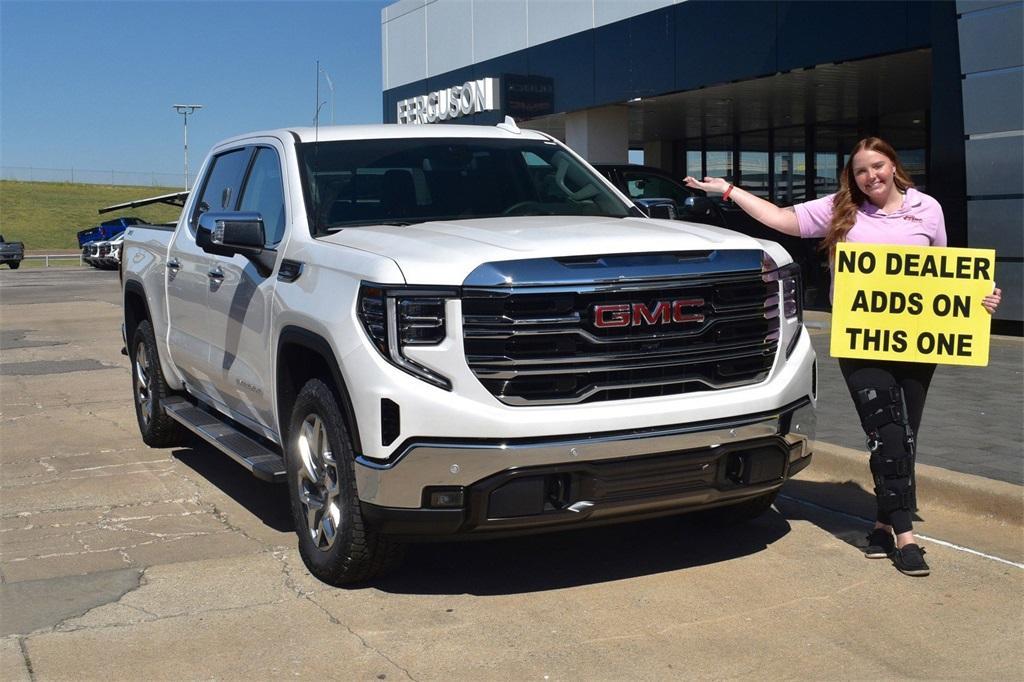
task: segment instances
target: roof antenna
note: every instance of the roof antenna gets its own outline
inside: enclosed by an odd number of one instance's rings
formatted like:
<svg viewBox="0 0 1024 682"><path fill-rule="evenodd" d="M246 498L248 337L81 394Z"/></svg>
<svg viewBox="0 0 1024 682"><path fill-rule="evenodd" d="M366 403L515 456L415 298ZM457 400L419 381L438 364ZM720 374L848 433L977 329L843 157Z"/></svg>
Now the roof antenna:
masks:
<svg viewBox="0 0 1024 682"><path fill-rule="evenodd" d="M506 115L502 123L498 123L496 127L507 131L514 134L521 134L521 130L517 125L515 120L510 116Z"/></svg>

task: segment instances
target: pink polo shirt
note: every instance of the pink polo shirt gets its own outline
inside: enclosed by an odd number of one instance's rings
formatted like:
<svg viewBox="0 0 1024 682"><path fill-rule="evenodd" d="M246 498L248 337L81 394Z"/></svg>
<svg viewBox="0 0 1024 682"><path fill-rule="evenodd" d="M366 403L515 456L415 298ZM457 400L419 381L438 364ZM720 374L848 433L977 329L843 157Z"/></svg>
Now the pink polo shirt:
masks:
<svg viewBox="0 0 1024 682"><path fill-rule="evenodd" d="M882 244L930 246L947 246L947 240L943 212L937 201L931 197L912 188L907 188L902 207L893 213L886 214L869 202L865 202L858 208L854 225L845 237L847 242ZM817 199L794 205L802 238L820 238L825 236L832 216L834 194ZM834 269L829 295L831 302L834 292Z"/></svg>
<svg viewBox="0 0 1024 682"><path fill-rule="evenodd" d="M946 246L947 242L943 212L937 201L931 197L912 188L908 188L901 208L887 215L868 201L862 204L857 211L854 225L845 237L847 242L928 246ZM794 205L801 236L805 238L819 238L825 236L833 213L834 194L814 200Z"/></svg>

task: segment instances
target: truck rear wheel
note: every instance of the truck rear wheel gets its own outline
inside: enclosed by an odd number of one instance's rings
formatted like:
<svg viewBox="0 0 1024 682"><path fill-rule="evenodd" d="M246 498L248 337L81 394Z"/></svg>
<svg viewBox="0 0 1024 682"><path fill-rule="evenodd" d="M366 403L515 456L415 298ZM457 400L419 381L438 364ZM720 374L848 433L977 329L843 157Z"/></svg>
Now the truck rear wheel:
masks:
<svg viewBox="0 0 1024 682"><path fill-rule="evenodd" d="M15 270L19 268L20 266L20 262L17 262L13 261L8 263L11 270Z"/></svg>
<svg viewBox="0 0 1024 682"><path fill-rule="evenodd" d="M402 546L367 528L361 514L355 479L354 460L350 438L334 394L322 380L312 378L301 388L293 407L285 452L292 512L301 556L309 571L320 580L333 585L343 585L365 581L382 574L400 561Z"/></svg>
<svg viewBox="0 0 1024 682"><path fill-rule="evenodd" d="M139 427L144 442L151 447L170 447L182 443L182 434L181 427L165 413L162 402L172 394L163 376L153 330L149 320L142 320L135 329L131 341L132 351L130 355L134 403Z"/></svg>

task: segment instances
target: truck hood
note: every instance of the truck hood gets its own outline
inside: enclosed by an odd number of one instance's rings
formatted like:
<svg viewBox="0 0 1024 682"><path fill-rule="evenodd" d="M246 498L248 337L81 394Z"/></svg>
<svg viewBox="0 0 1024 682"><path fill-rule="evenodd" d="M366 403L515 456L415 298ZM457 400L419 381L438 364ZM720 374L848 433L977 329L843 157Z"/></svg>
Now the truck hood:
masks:
<svg viewBox="0 0 1024 682"><path fill-rule="evenodd" d="M680 221L647 219L574 216L528 216L429 222L405 226L368 226L344 229L321 240L327 242L375 253L393 260L399 265L408 284L460 285L471 271L483 263L536 258L633 253L728 249L761 249L767 247L780 265L791 261L785 250L772 243L765 243L726 229Z"/></svg>

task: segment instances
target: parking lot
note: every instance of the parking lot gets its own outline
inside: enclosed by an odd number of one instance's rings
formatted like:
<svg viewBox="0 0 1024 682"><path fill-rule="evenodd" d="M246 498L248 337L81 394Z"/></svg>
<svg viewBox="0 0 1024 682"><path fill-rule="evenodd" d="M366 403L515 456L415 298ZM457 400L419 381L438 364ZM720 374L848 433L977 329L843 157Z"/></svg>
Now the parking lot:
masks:
<svg viewBox="0 0 1024 682"><path fill-rule="evenodd" d="M777 506L754 522L723 532L684 517L502 541L437 543L413 546L399 572L366 588L334 589L310 577L297 554L284 488L255 480L239 466L198 440L186 448L148 449L137 434L126 356L121 355L117 273L80 269L0 271L0 680L268 678L595 680L757 677L757 678L1020 678L1024 674L1024 536L1015 515L922 499L921 524L932 575L920 580L901 575L886 560L866 561L857 546L869 527L857 510L871 506L868 492L854 481L829 480L824 458L788 487ZM958 467L982 473L1004 499L1020 493L1020 394L1004 399L1009 425L997 408L957 412L958 391L935 387L931 423L964 421L953 437L928 436L934 459L922 459L954 479ZM852 415L828 365L822 362L821 434L841 448L856 448L861 437L847 428ZM1020 391L1019 339L995 340L1010 350L994 362L990 376L1011 374L1010 385ZM984 385L967 384L955 371L944 374L965 395L985 395Z"/></svg>

